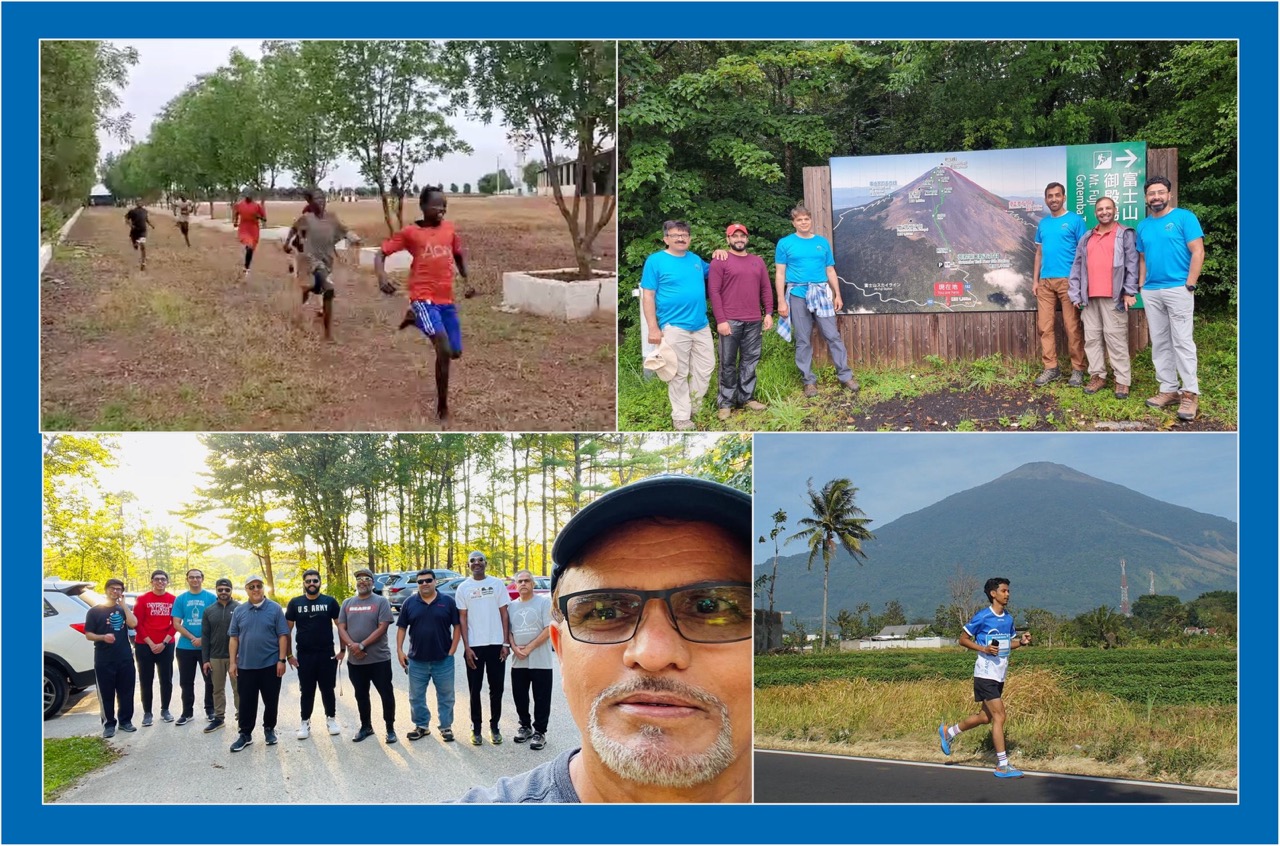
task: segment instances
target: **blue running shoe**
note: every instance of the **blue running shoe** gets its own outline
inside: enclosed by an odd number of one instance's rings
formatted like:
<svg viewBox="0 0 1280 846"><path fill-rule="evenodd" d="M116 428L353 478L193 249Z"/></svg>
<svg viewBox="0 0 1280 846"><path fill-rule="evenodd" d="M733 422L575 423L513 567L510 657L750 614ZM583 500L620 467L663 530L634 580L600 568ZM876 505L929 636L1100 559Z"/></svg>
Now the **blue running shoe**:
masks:
<svg viewBox="0 0 1280 846"><path fill-rule="evenodd" d="M938 731L940 739L940 746L943 754L949 756L951 755L951 747L947 733L947 729L945 723L940 724Z"/></svg>
<svg viewBox="0 0 1280 846"><path fill-rule="evenodd" d="M1015 778L1020 778L1024 776L1023 772L1007 765L1003 767L997 767L994 771L995 777L1008 779Z"/></svg>

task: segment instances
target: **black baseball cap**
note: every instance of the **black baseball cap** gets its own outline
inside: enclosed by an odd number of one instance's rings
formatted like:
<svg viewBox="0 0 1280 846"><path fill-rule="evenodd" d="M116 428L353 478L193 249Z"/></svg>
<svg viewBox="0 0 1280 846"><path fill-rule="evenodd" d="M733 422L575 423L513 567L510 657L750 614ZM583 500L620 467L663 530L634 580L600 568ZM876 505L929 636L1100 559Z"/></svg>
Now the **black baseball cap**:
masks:
<svg viewBox="0 0 1280 846"><path fill-rule="evenodd" d="M552 548L552 590L585 546L598 535L627 521L649 517L664 517L711 522L721 526L731 533L748 539L751 532L752 499L748 494L717 482L680 474L662 474L647 478L608 492L584 508L568 522L559 534Z"/></svg>

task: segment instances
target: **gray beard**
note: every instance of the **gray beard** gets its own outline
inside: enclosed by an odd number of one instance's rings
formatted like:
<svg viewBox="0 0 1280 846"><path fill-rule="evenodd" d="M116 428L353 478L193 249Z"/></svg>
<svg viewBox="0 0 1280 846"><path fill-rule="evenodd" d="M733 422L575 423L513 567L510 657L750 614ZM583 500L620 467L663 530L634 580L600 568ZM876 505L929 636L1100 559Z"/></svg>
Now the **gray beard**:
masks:
<svg viewBox="0 0 1280 846"><path fill-rule="evenodd" d="M721 700L700 689L659 677L640 676L631 681L613 685L600 693L591 705L587 729L590 743L607 768L622 778L638 783L661 787L688 788L711 782L735 761L732 739L732 731L727 708ZM661 727L645 724L630 742L622 742L609 737L599 724L599 712L607 700L624 698L636 692L666 692L675 693L710 707L719 713L720 729L712 746L702 753L673 753Z"/></svg>

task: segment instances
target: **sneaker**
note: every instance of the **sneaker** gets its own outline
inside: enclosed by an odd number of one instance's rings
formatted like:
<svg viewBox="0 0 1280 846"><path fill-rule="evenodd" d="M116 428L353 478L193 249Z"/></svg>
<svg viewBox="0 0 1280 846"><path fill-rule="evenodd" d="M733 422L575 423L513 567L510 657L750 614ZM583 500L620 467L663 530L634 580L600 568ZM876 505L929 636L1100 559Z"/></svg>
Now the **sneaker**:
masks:
<svg viewBox="0 0 1280 846"><path fill-rule="evenodd" d="M453 742L455 739L451 728L440 728L440 733L442 740L446 742Z"/></svg>
<svg viewBox="0 0 1280 846"><path fill-rule="evenodd" d="M860 389L860 384L855 379L851 378L840 382L840 384L847 390L853 393L857 393Z"/></svg>
<svg viewBox="0 0 1280 846"><path fill-rule="evenodd" d="M408 733L407 738L411 741L416 741L429 736L429 730L421 727L416 727Z"/></svg>
<svg viewBox="0 0 1280 846"><path fill-rule="evenodd" d="M394 744L398 742L398 738L394 730L388 730L385 736L385 740L387 744Z"/></svg>
<svg viewBox="0 0 1280 846"><path fill-rule="evenodd" d="M203 729L203 733L211 733L223 727L226 722L222 719L215 718L210 720L207 726Z"/></svg>
<svg viewBox="0 0 1280 846"><path fill-rule="evenodd" d="M674 421L673 425L675 430L680 431L691 431L696 430L696 425L689 419L687 419Z"/></svg>
<svg viewBox="0 0 1280 846"><path fill-rule="evenodd" d="M115 736L117 730L117 726L113 724L114 725L108 725L103 728L102 737L105 738L111 738Z"/></svg>
<svg viewBox="0 0 1280 846"><path fill-rule="evenodd" d="M944 755L950 756L952 751L947 732L947 728L945 722L939 725L938 731L940 739L940 746L941 750Z"/></svg>
<svg viewBox="0 0 1280 846"><path fill-rule="evenodd" d="M1146 405L1153 408L1163 409L1180 401L1180 393L1176 391L1170 392L1163 391L1144 401Z"/></svg>
<svg viewBox="0 0 1280 846"><path fill-rule="evenodd" d="M360 742L374 735L374 733L372 729L368 727L361 727L353 738L353 742Z"/></svg>
<svg viewBox="0 0 1280 846"><path fill-rule="evenodd" d="M519 743L523 743L530 739L533 734L532 730L528 727L524 726L519 726L513 738L514 742Z"/></svg>
<svg viewBox="0 0 1280 846"><path fill-rule="evenodd" d="M244 734L240 734L230 747L230 752L238 752L242 750L253 743L251 736Z"/></svg>
<svg viewBox="0 0 1280 846"><path fill-rule="evenodd" d="M1071 375L1067 383L1069 387L1081 387L1084 383L1084 371L1080 370L1073 370Z"/></svg>
<svg viewBox="0 0 1280 846"><path fill-rule="evenodd" d="M341 734L341 727L335 717L329 716L331 717L327 717L327 726L328 732L331 736L335 736Z"/></svg>
<svg viewBox="0 0 1280 846"><path fill-rule="evenodd" d="M1020 778L1024 776L1023 772L1016 769L1009 765L996 768L993 773L995 777L1007 779L1016 778Z"/></svg>
<svg viewBox="0 0 1280 846"><path fill-rule="evenodd" d="M545 747L546 742L543 733L535 732L530 736L529 743L529 748L535 750L539 750Z"/></svg>
<svg viewBox="0 0 1280 846"><path fill-rule="evenodd" d="M175 723L176 726L183 726L194 721L193 716L189 716L184 714L179 717Z"/></svg>
<svg viewBox="0 0 1280 846"><path fill-rule="evenodd" d="M1098 376L1096 375L1091 377L1090 381L1083 387L1083 392L1088 395L1092 395L1098 393L1106 384L1106 380L1104 376Z"/></svg>
<svg viewBox="0 0 1280 846"><path fill-rule="evenodd" d="M1181 401L1177 412L1177 416L1180 420L1187 421L1192 421L1196 418L1198 411L1198 398L1197 394L1184 391L1181 396Z"/></svg>
<svg viewBox="0 0 1280 846"><path fill-rule="evenodd" d="M817 396L819 392L815 384L805 384L803 390L803 395L807 398L813 398Z"/></svg>
<svg viewBox="0 0 1280 846"><path fill-rule="evenodd" d="M480 746L483 742L481 734L478 732L473 732L471 740L472 745L476 746Z"/></svg>
<svg viewBox="0 0 1280 846"><path fill-rule="evenodd" d="M726 407L722 407L717 411L717 416L720 421L727 421L730 417L733 409Z"/></svg>
<svg viewBox="0 0 1280 846"><path fill-rule="evenodd" d="M494 745L500 745L503 741L503 737L497 729L494 729L491 733L491 740Z"/></svg>
<svg viewBox="0 0 1280 846"><path fill-rule="evenodd" d="M153 725L153 715L150 713L145 713L142 722L142 727L149 727Z"/></svg>
<svg viewBox="0 0 1280 846"><path fill-rule="evenodd" d="M160 713L161 719L165 722L173 722L174 718L169 710L162 708Z"/></svg>
<svg viewBox="0 0 1280 846"><path fill-rule="evenodd" d="M744 407L750 410L757 411L762 411L768 408L766 404L753 399L746 402Z"/></svg>
<svg viewBox="0 0 1280 846"><path fill-rule="evenodd" d="M1042 387L1060 378L1060 371L1056 368L1047 368L1034 380L1033 385L1037 387Z"/></svg>
<svg viewBox="0 0 1280 846"><path fill-rule="evenodd" d="M124 723L120 723L118 727L121 731L129 732L131 733L137 731L137 727L130 723L126 722Z"/></svg>
<svg viewBox="0 0 1280 846"><path fill-rule="evenodd" d="M279 742L274 728L264 728L264 736L266 745L275 745Z"/></svg>
<svg viewBox="0 0 1280 846"><path fill-rule="evenodd" d="M1117 384L1115 390L1114 395L1117 400L1124 400L1128 399L1130 385Z"/></svg>
<svg viewBox="0 0 1280 846"><path fill-rule="evenodd" d="M305 740L309 738L310 734L309 722L303 722L296 732L296 738L299 740Z"/></svg>
<svg viewBox="0 0 1280 846"><path fill-rule="evenodd" d="M211 721L215 719L216 715L214 711L210 710L206 712L206 720Z"/></svg>

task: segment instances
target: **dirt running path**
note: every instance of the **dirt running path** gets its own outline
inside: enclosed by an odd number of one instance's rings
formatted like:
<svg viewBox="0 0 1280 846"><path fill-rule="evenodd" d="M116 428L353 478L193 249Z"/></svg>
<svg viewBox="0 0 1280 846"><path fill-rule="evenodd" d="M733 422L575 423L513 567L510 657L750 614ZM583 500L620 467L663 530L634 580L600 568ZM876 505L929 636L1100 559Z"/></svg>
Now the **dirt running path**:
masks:
<svg viewBox="0 0 1280 846"><path fill-rule="evenodd" d="M315 307L303 305L278 242L262 241L247 283L241 279L242 251L234 234L192 225L190 249L170 217L154 213L156 228L148 234L148 269L140 271L120 208L86 209L41 278L42 427L47 430L139 430L411 431L441 429L435 417L434 352L417 330L395 331L408 301L403 293L388 298L378 292L372 273L343 262L337 272L333 344L324 342ZM450 383L451 430L463 431L589 431L615 429L615 324L611 314L573 325L494 310L501 300L500 274L497 268L472 269L478 296L459 300L465 355L452 367Z"/></svg>

